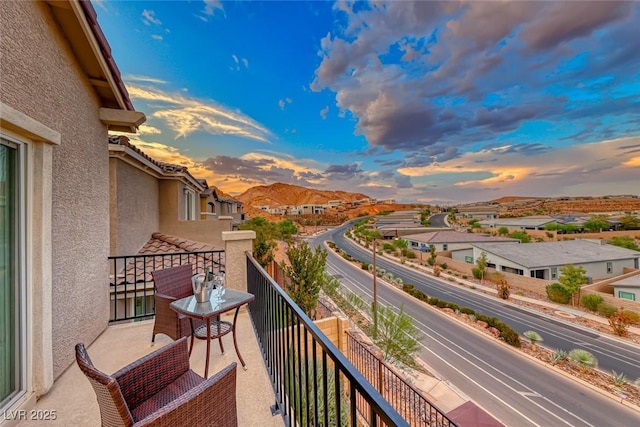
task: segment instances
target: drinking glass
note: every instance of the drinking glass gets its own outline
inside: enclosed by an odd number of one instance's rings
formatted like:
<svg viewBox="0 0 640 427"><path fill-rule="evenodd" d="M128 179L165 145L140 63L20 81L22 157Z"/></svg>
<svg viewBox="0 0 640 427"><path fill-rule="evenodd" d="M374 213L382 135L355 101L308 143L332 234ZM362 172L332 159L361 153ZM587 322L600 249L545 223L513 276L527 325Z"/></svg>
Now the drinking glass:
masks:
<svg viewBox="0 0 640 427"><path fill-rule="evenodd" d="M217 293L219 297L219 302L225 302L224 296L226 292L225 281L225 276L224 272L217 272L214 277L214 281L217 291Z"/></svg>

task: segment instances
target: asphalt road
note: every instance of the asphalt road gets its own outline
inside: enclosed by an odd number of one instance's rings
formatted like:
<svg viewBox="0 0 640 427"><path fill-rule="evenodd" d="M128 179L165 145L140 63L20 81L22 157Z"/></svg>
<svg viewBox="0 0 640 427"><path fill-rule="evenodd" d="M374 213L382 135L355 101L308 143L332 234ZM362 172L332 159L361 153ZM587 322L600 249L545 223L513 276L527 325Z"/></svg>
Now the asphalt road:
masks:
<svg viewBox="0 0 640 427"><path fill-rule="evenodd" d="M378 292L379 303L398 307L402 304L406 312L413 317L424 335L420 355L423 360L458 389L508 426L640 426L640 414L542 366L488 338L473 332L401 292L386 286L383 281L379 281ZM618 372L628 369L630 378L635 379L633 372L638 372L639 348L622 344L582 329L552 321L537 313L517 309L494 298L488 298L447 283L442 283L379 257L378 265L433 296L445 299L503 319L520 332L531 328L545 337L545 343L554 348L586 348L595 354L599 361L612 364ZM366 298L372 298L372 280L370 275L330 252L328 259L328 272L340 278L343 285ZM331 239L357 258L370 261L370 254L342 237L345 227L341 227L314 238L314 245Z"/></svg>

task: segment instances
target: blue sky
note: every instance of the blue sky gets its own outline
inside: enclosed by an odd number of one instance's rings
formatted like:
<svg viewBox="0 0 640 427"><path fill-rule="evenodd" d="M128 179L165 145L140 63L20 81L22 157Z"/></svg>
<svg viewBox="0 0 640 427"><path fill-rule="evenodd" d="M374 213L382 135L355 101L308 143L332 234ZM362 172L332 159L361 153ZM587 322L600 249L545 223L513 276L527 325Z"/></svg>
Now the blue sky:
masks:
<svg viewBox="0 0 640 427"><path fill-rule="evenodd" d="M324 2L114 1L94 1L98 17L136 109L147 114L147 121L131 142L156 159L186 165L193 174L233 195L253 186L281 182L321 189L361 192L376 198L394 198L399 201L449 204L489 200L508 195L534 196L640 194L640 2L590 1L540 2L467 1L375 2Z"/></svg>

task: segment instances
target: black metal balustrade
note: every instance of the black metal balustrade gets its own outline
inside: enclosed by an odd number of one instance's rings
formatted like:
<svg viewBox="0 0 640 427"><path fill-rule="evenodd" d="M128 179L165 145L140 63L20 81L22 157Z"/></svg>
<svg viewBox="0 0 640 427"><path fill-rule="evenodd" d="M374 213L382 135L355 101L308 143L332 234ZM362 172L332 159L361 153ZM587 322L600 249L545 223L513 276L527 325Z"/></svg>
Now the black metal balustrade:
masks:
<svg viewBox="0 0 640 427"><path fill-rule="evenodd" d="M275 412L279 410L288 426L356 426L360 425L381 426L410 426L400 415L321 331L301 309L249 254L247 254L247 273L248 291L255 295L255 300L249 304L249 311L276 395ZM364 407L356 408L357 404L366 406L364 417L361 412Z"/></svg>
<svg viewBox="0 0 640 427"><path fill-rule="evenodd" d="M224 271L224 251L219 249L214 251L202 251L146 255L109 256L109 273L110 305L111 313L109 322L129 321L145 319L155 315L154 296L154 285L151 275L152 271L185 264L192 264L194 268L194 274L204 272L207 268L213 272Z"/></svg>
<svg viewBox="0 0 640 427"><path fill-rule="evenodd" d="M443 412L425 398L415 387L408 383L387 364L372 352L352 335L348 333L348 357L357 368L378 390L405 419L413 426L446 427L458 427ZM360 408L360 402L356 405Z"/></svg>

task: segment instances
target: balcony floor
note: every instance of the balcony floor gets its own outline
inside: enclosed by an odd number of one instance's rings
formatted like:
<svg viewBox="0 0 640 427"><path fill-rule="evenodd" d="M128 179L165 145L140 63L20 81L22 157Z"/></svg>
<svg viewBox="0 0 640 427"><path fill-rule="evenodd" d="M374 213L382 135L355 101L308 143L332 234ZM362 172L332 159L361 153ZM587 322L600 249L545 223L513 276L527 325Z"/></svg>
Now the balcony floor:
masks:
<svg viewBox="0 0 640 427"><path fill-rule="evenodd" d="M270 407L276 401L247 310L242 308L238 317L237 332L239 349L249 369L244 371L236 355L231 334L223 337L224 355L220 353L219 343L211 342L211 357L209 369L210 376L232 362L238 362L237 379L237 398L239 426L284 426L282 416L271 416ZM47 425L76 426L100 426L100 414L94 391L84 375L74 362L57 380L48 394L39 399L35 409L56 411L57 417L56 421L47 421ZM105 372L111 373L172 341L164 335L157 335L155 346L150 341L153 328L153 320L108 327L96 341L88 347L88 352L95 366ZM190 361L192 369L200 375L204 374L206 347L206 341L196 339ZM42 421L22 421L19 426L41 425ZM221 317L225 320L233 321L232 313Z"/></svg>

